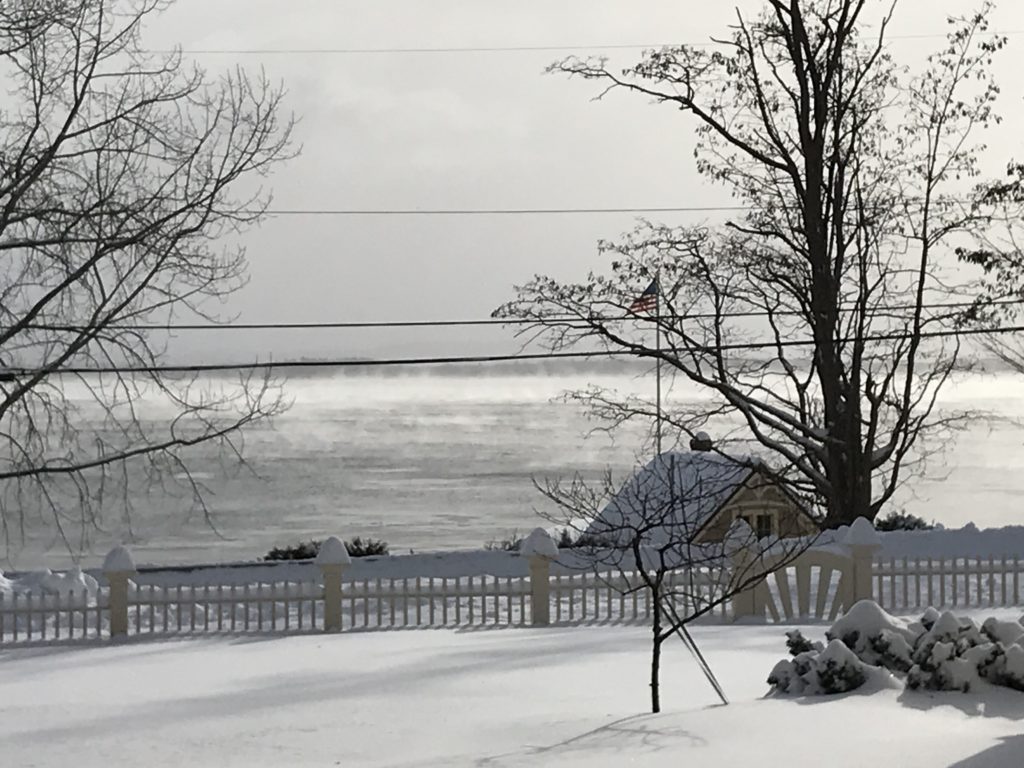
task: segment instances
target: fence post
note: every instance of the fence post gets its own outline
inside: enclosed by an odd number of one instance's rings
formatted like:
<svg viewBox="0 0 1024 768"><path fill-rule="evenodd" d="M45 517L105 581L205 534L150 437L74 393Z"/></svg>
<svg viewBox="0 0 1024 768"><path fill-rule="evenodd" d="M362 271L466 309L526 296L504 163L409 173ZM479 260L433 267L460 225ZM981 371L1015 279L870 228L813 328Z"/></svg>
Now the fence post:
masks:
<svg viewBox="0 0 1024 768"><path fill-rule="evenodd" d="M846 537L846 544L850 550L853 562L852 569L852 590L848 591L849 604L844 606L844 610L849 610L853 604L861 600L874 599L872 574L874 558L881 545L881 538L871 522L863 517L858 517L850 527ZM882 596L878 594L877 598L880 602Z"/></svg>
<svg viewBox="0 0 1024 768"><path fill-rule="evenodd" d="M117 546L108 553L103 563L103 571L109 587L108 602L110 639L117 640L127 637L128 631L128 580L137 573L135 565L130 551L125 546Z"/></svg>
<svg viewBox="0 0 1024 768"><path fill-rule="evenodd" d="M734 621L747 617L763 617L766 607L766 601L763 596L764 586L762 579L756 579L742 589L738 589L739 585L751 578L756 558L755 553L750 550L758 544L753 530L747 522L738 518L733 522L723 542L725 555L729 558L732 571L727 588L732 593L731 598Z"/></svg>
<svg viewBox="0 0 1024 768"><path fill-rule="evenodd" d="M734 593L731 598L734 620L758 615L757 606L757 584L753 583ZM734 587L747 578L746 574L752 565L752 561L746 549L741 549L731 555L731 563L733 571Z"/></svg>
<svg viewBox="0 0 1024 768"><path fill-rule="evenodd" d="M520 555L528 559L531 597L531 624L535 626L546 626L550 624L550 563L558 557L558 546L547 531L542 528L536 528L524 541L520 549Z"/></svg>
<svg viewBox="0 0 1024 768"><path fill-rule="evenodd" d="M332 536L323 542L314 563L321 569L324 588L324 632L339 632L342 627L342 574L351 564L351 559L343 542Z"/></svg>

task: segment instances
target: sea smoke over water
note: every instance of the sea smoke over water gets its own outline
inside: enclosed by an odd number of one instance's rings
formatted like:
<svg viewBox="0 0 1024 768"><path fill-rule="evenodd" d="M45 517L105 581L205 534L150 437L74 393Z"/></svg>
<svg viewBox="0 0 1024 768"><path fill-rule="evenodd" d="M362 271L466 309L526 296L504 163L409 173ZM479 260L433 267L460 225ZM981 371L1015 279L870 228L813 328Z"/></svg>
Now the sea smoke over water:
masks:
<svg viewBox="0 0 1024 768"><path fill-rule="evenodd" d="M556 400L562 392L595 383L627 392L644 392L652 382L641 375L645 369L563 367L557 371L479 376L460 373L405 375L352 374L291 376L286 389L294 407L273 424L248 431L245 450L258 476L244 470L227 477L205 465L201 453L193 464L211 490L207 498L220 538L185 501L156 494L137 499L131 523L139 562L199 562L253 559L279 544L328 535L384 538L396 552L472 547L538 525L535 509L542 503L532 480L580 473L595 477L610 466L622 477L644 458L645 426L629 425L612 439L603 434L586 435L594 426L576 405ZM996 418L975 420L947 451L943 464L932 463L930 477L905 487L893 505L952 527L971 521L982 527L1020 522L1020 500L1024 495L1024 430L1011 420L1024 417L1021 378L1006 374L973 376L946 391L941 407L990 411ZM28 529L26 545L8 560L16 567L66 564L71 558L49 530L38 524ZM91 532L88 565L129 534L115 509L105 519L105 532ZM700 407L700 392L677 384L668 401ZM154 402L143 417L161 419L164 409Z"/></svg>

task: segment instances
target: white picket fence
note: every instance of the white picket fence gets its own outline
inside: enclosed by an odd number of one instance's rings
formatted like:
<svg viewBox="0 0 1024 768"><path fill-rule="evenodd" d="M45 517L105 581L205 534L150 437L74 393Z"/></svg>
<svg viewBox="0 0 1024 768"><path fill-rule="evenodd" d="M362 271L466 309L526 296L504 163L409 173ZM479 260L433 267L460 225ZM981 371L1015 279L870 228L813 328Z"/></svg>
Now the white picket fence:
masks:
<svg viewBox="0 0 1024 768"><path fill-rule="evenodd" d="M929 606L964 609L973 608L1011 607L1022 605L1021 584L1024 578L1020 557L975 556L971 557L941 558L891 558L874 562L873 574L875 599L889 612L900 613L920 611Z"/></svg>
<svg viewBox="0 0 1024 768"><path fill-rule="evenodd" d="M386 577L387 570L408 571L409 556L381 557L369 568L329 562L249 566L235 579L225 578L225 569L195 570L179 577L177 572L134 571L134 566L103 569L95 589L52 594L0 593L0 645L11 645L203 634L290 633L543 625L648 623L655 607L638 571L584 569L568 552L557 558L522 557L515 553L491 553L466 565L492 567L493 573L443 576ZM723 622L749 616L775 622L830 620L862 597L872 597L893 614L914 614L929 607L961 609L1024 605L1021 594L1022 566L1019 557L972 557L942 559L877 557L877 546L844 547L834 544L808 550L786 564L763 562L767 575L730 599L722 600L733 574L729 567L671 571L667 576L667 591L675 595L674 609L684 616L715 606L709 615ZM435 561L420 560L418 567L436 568ZM442 566L448 556L435 555Z"/></svg>
<svg viewBox="0 0 1024 768"><path fill-rule="evenodd" d="M344 578L340 570L308 564L299 567L306 578L295 580L275 578L276 564L248 569L265 572L259 580L242 583L202 583L203 573L191 573L190 582L173 584L173 575L163 574L158 583L145 583L154 573L107 572L97 591L60 595L0 594L0 644L25 644L79 640L106 640L116 636L139 637L216 634L283 633L543 625L648 622L653 609L650 592L643 588L639 571L576 571L555 565L558 572L550 574L551 562L531 563L531 559L503 553L502 564L517 566L524 576L486 574L454 577ZM698 572L680 571L666 574L667 589L686 583L675 608L686 612L717 599L729 574L705 569ZM112 586L121 582L125 599L119 601ZM210 578L225 578L224 570L210 569ZM400 563L401 557L383 558L383 564ZM728 615L725 603L718 606L719 617ZM539 565L544 576L538 578L535 566Z"/></svg>
<svg viewBox="0 0 1024 768"><path fill-rule="evenodd" d="M109 634L108 590L101 588L93 594L84 591L68 593L63 595L0 593L0 644L15 644L37 642L82 640L106 638Z"/></svg>

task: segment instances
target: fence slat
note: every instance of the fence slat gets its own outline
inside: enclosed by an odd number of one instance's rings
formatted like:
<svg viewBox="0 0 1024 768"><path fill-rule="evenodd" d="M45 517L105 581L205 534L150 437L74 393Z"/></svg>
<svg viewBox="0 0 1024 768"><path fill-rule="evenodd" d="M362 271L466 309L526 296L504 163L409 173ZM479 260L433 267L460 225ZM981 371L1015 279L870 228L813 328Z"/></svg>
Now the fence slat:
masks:
<svg viewBox="0 0 1024 768"><path fill-rule="evenodd" d="M945 566L945 559L943 556L938 563L938 576L940 600L940 605L946 605L946 589ZM956 605L956 597L955 560L952 567L953 579L953 604ZM931 581L931 574L929 578Z"/></svg>
<svg viewBox="0 0 1024 768"><path fill-rule="evenodd" d="M801 564L795 568L796 574L797 596L797 609L800 617L804 617L809 615L810 611L810 593L811 567L805 564Z"/></svg>
<svg viewBox="0 0 1024 768"><path fill-rule="evenodd" d="M918 556L915 560L916 581L915 594L915 607L919 609L922 607L921 592L921 560Z"/></svg>
<svg viewBox="0 0 1024 768"><path fill-rule="evenodd" d="M638 620L638 606L639 598L637 585L641 582L640 581L638 574L634 581L632 592L632 618L634 621Z"/></svg>
<svg viewBox="0 0 1024 768"><path fill-rule="evenodd" d="M819 578L816 598L814 618L819 619L825 617L826 605L830 593L832 577L834 572L833 567L826 565L819 567Z"/></svg>
<svg viewBox="0 0 1024 768"><path fill-rule="evenodd" d="M902 578L902 608L906 611L909 607L909 584L908 561L907 557L904 556L902 560L903 577Z"/></svg>
<svg viewBox="0 0 1024 768"><path fill-rule="evenodd" d="M527 592L526 585L526 581L524 577L520 577L519 582L519 597L520 619L520 625L525 626L527 622L526 598Z"/></svg>
<svg viewBox="0 0 1024 768"><path fill-rule="evenodd" d="M889 577L889 612L896 612L897 589L896 586L896 562L895 558L890 558L889 565L890 570Z"/></svg>
<svg viewBox="0 0 1024 768"><path fill-rule="evenodd" d="M587 619L587 612L588 608L587 597L587 574L581 574L581 591L582 597L580 619L584 621Z"/></svg>
<svg viewBox="0 0 1024 768"><path fill-rule="evenodd" d="M977 594L977 607L981 607L984 602L983 579L983 562L980 555L977 555L975 561L976 584Z"/></svg>
<svg viewBox="0 0 1024 768"><path fill-rule="evenodd" d="M1020 605L1021 603L1020 599L1019 580L1020 567L1019 556L1014 557L1013 577L1012 581L1013 587L1013 605Z"/></svg>
<svg viewBox="0 0 1024 768"><path fill-rule="evenodd" d="M989 556L989 607L993 607L996 605L995 598L995 562L994 557L991 553Z"/></svg>
<svg viewBox="0 0 1024 768"><path fill-rule="evenodd" d="M784 568L774 572L774 577L778 591L781 611L787 620L794 618L794 612L789 582L789 575L788 568Z"/></svg>

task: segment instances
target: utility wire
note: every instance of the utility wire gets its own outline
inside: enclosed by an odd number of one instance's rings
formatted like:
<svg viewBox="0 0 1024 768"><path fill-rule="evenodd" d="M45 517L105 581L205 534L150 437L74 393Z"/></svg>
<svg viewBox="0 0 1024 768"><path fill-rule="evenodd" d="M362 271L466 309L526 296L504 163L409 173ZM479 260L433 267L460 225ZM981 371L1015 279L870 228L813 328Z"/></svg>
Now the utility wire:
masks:
<svg viewBox="0 0 1024 768"><path fill-rule="evenodd" d="M256 210L243 210L238 213L254 215L266 214L276 216L493 216L611 214L741 212L759 210L760 206L730 205L678 206L582 207L478 208L401 208L357 209L341 208L335 209L271 208ZM942 198L932 201L934 205L969 205L979 201L967 198ZM890 211L893 206L879 203L869 207L882 211ZM901 198L901 203L924 202L916 197Z"/></svg>
<svg viewBox="0 0 1024 768"><path fill-rule="evenodd" d="M450 209L267 209L263 211L247 210L240 213L251 214L263 213L276 216L508 216L531 215L564 215L587 214L699 212L745 211L752 209L746 206L652 206L650 207L578 207L528 208Z"/></svg>
<svg viewBox="0 0 1024 768"><path fill-rule="evenodd" d="M609 357L622 354L618 352L596 351L592 352L561 352L529 353L506 355L490 355L385 359L297 360L274 362L220 363L187 365L129 366L69 366L49 371L39 369L9 368L0 370L0 374L9 378L29 376L42 372L49 374L66 375L146 373L198 373L224 371L243 371L270 370L282 368L340 368L410 366L479 363L567 358Z"/></svg>
<svg viewBox="0 0 1024 768"><path fill-rule="evenodd" d="M441 47L349 47L327 48L199 48L181 49L181 53L191 55L388 55L413 54L467 54L521 52L554 52L567 51L656 49L679 46L700 47L711 47L724 45L715 41L683 42L669 42L582 45L578 44L564 45L457 46ZM910 40L947 38L947 33L935 33L886 35L885 40ZM986 32L986 37L1005 36L1015 36L1024 34L1024 30ZM166 49L149 51L150 53L169 54L177 51Z"/></svg>
<svg viewBox="0 0 1024 768"><path fill-rule="evenodd" d="M572 316L553 316L541 319L503 318L394 321L291 322L217 323L123 323L116 323L104 326L103 330L118 331L155 330L178 331L233 330L290 330L461 327L504 325L539 325L547 323L585 323L589 320ZM803 316L800 312L789 310L769 313L763 310L715 313L710 312L662 315L663 320L754 318L772 316ZM26 329L73 333L92 330L93 326L62 324L32 323ZM976 302L945 302L923 305L922 309L927 311L971 308ZM874 315L917 309L916 304L882 305L872 308ZM985 303L985 306L1013 306L1024 305L1024 299L1001 299ZM635 319L635 315L601 316L592 319L602 322L612 322ZM853 309L841 308L841 312L849 312Z"/></svg>
<svg viewBox="0 0 1024 768"><path fill-rule="evenodd" d="M38 368L34 369L13 367L0 370L0 381L40 375L56 375L193 373L266 370L293 368L303 369L384 367L484 363L515 361L584 358L638 357L651 358L653 353L627 350L593 350L595 351L528 353L521 354L379 359L300 360L274 362L220 363L185 365L66 366L52 369ZM754 351L768 349L812 347L817 343L813 340L780 340L772 342L755 342L714 345L698 345L701 351ZM928 339L984 335L998 335L1024 332L1024 325L993 329L968 329L922 332L916 335L920 339ZM862 337L864 342L898 341L914 338L914 334L900 333L886 333ZM848 344L855 339L846 338L838 341Z"/></svg>

